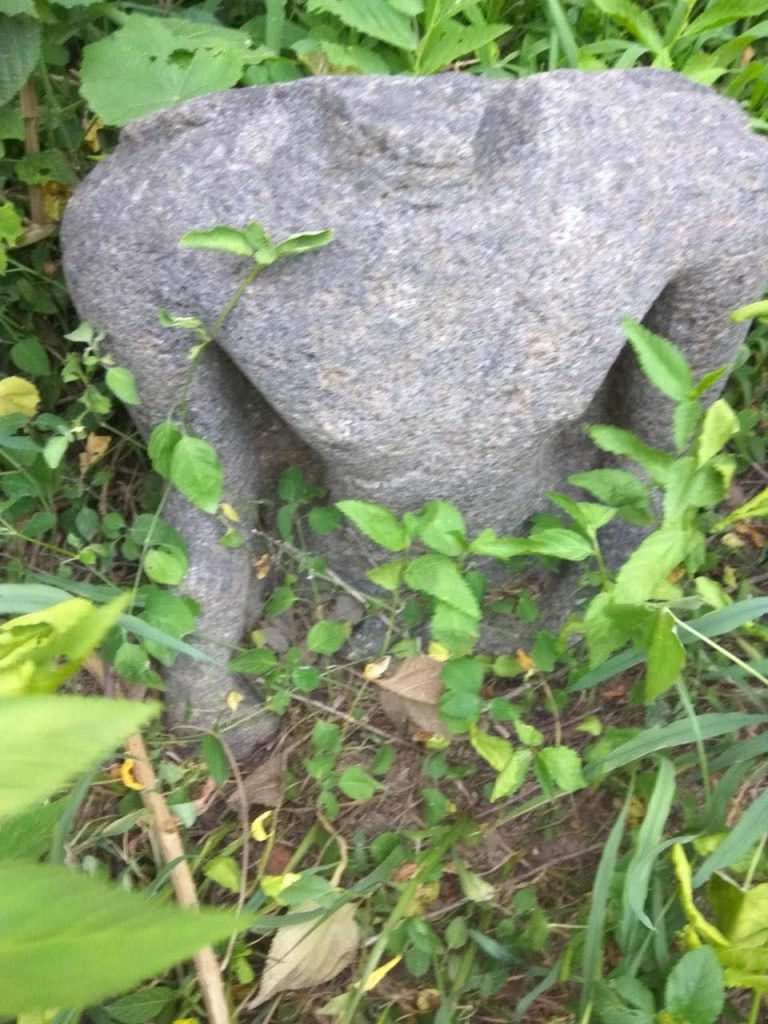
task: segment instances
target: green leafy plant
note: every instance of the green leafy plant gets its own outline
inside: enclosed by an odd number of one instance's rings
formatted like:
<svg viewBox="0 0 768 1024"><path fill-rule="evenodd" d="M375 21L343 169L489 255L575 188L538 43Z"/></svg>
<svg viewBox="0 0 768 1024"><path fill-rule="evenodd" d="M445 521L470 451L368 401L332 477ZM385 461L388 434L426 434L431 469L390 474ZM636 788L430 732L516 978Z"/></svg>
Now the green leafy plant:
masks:
<svg viewBox="0 0 768 1024"><path fill-rule="evenodd" d="M161 906L141 895L126 893L63 866L37 863L36 832L50 830L56 820L44 800L113 750L119 741L146 724L159 710L157 705L51 694L101 641L127 604L125 596L98 609L78 597L10 621L0 627L0 717L6 737L6 754L0 767L0 816L3 832L11 835L0 851L0 878L2 882L3 922L0 928L0 1012L7 1015L40 1012L56 1007L78 1008L121 990L191 954L204 945L225 939L248 922L245 917L215 911L193 914ZM141 944L133 956L125 958L119 950L126 921Z"/></svg>
<svg viewBox="0 0 768 1024"><path fill-rule="evenodd" d="M190 354L190 366L185 393L179 397L179 405L183 408L187 392L202 352L212 341L242 296L263 269L278 260L301 254L326 245L332 240L332 232L327 230L294 235L274 244L259 223L254 221L240 229L224 225L187 232L179 241L182 246L229 253L249 260L253 265L211 326L207 328L198 318L173 316L163 311L160 316L162 326L191 332L197 341ZM218 456L209 443L186 432L182 421L168 419L153 429L148 445L148 451L154 470L174 485L196 506L209 513L216 513L221 502L222 472Z"/></svg>

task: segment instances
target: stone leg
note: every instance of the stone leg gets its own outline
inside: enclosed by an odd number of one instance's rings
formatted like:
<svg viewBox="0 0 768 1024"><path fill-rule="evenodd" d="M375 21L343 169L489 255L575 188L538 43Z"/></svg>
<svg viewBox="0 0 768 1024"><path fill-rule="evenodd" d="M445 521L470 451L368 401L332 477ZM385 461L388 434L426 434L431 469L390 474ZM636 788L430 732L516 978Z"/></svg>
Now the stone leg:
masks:
<svg viewBox="0 0 768 1024"><path fill-rule="evenodd" d="M254 586L252 530L257 521L257 499L275 497L278 473L289 464L307 464L306 451L222 352L212 346L195 376L189 396L190 415L185 425L190 432L214 445L224 469L223 500L233 505L240 516L238 527L248 543L243 548L229 549L219 543L227 527L219 518L199 510L174 489L171 493L163 515L186 539L190 569L179 590L199 602L201 610L197 636L191 641L218 662L214 665L181 655L165 674L167 715L171 728L182 738L216 726L239 760L248 756L275 733L279 720L265 713L256 686L248 679L232 674L225 665L251 625ZM183 394L183 382L178 379L178 353L164 388L143 369L138 370L142 426L146 432L166 415L174 398ZM234 691L242 696L234 711L229 708L227 698Z"/></svg>
<svg viewBox="0 0 768 1024"><path fill-rule="evenodd" d="M707 267L695 267L681 273L663 290L643 321L646 327L674 343L684 354L691 366L696 379L717 368L732 363L746 335L747 325L732 323L729 318L730 311L760 296L765 280L757 273L754 255L723 260ZM628 344L610 371L607 388L610 422L634 431L647 443L668 450L673 450L673 402L660 393L644 376L631 348ZM726 376L705 395L710 402L717 397L725 382Z"/></svg>

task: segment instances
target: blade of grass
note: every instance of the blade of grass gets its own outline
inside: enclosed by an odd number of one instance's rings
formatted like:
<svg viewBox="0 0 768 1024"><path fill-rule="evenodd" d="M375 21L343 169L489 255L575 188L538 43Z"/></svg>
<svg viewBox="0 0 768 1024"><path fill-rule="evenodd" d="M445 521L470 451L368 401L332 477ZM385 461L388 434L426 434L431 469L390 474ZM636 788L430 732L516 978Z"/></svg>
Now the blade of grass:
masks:
<svg viewBox="0 0 768 1024"><path fill-rule="evenodd" d="M728 607L707 613L699 618L683 624L686 628L680 638L681 642L686 646L702 638L709 638L729 633L750 621L758 619L768 613L768 598L760 597L734 603ZM579 677L568 689L573 692L591 688L644 661L645 656L632 647Z"/></svg>
<svg viewBox="0 0 768 1024"><path fill-rule="evenodd" d="M546 0L547 11L551 24L557 35L568 66L574 68L579 67L578 48L574 34L565 12L559 0Z"/></svg>
<svg viewBox="0 0 768 1024"><path fill-rule="evenodd" d="M750 851L755 844L759 842L768 830L766 826L768 819L768 789L750 805L720 845L705 860L693 877L693 887L699 887L707 881L713 873L727 867Z"/></svg>
<svg viewBox="0 0 768 1024"><path fill-rule="evenodd" d="M581 1022L588 1021L594 996L595 985L602 975L603 948L606 916L612 881L628 812L633 794L633 786L630 784L623 806L609 834L596 872L585 933L582 960L582 988L579 1011Z"/></svg>
<svg viewBox="0 0 768 1024"><path fill-rule="evenodd" d="M10 614L19 615L38 611L70 599L75 594L100 603L111 599L121 592L116 588L90 587L73 587L72 591L44 584L31 583L27 584L0 584L0 614ZM223 661L212 657L201 650L132 615L124 614L118 618L118 624L133 634L158 643L178 653L184 654L196 660L223 667Z"/></svg>
<svg viewBox="0 0 768 1024"><path fill-rule="evenodd" d="M265 43L268 48L278 54L282 48L282 37L285 18L285 12L286 0L266 0L265 37Z"/></svg>
<svg viewBox="0 0 768 1024"><path fill-rule="evenodd" d="M686 687L682 680L678 679L676 685L678 694L691 726L698 757L702 781L706 799L710 799L712 790L709 770L705 748L698 722L698 716L692 703Z"/></svg>
<svg viewBox="0 0 768 1024"><path fill-rule="evenodd" d="M619 942L626 955L629 950L639 922L651 931L655 929L645 910L651 876L666 821L670 811L676 787L674 767L668 759L662 758L658 763L656 782L641 826L639 830L635 849L627 869L622 898L622 915L618 929Z"/></svg>
<svg viewBox="0 0 768 1024"><path fill-rule="evenodd" d="M768 753L768 732L750 738L730 746L712 760L711 767L713 772L719 772L736 764L753 760Z"/></svg>
<svg viewBox="0 0 768 1024"><path fill-rule="evenodd" d="M611 751L596 768L600 773L613 771L656 752L695 742L696 734L692 729L690 721L682 718L665 726L648 729L638 736ZM697 726L702 739L711 739L753 725L761 725L768 722L768 715L754 715L735 712L727 713L704 714L697 717Z"/></svg>

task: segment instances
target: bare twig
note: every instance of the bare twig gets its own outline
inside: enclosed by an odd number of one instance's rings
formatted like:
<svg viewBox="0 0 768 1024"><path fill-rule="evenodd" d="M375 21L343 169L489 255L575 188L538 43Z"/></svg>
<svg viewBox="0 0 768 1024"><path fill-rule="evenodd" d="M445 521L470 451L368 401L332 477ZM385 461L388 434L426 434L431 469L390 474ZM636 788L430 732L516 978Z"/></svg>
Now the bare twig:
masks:
<svg viewBox="0 0 768 1024"><path fill-rule="evenodd" d="M241 879L237 905L237 913L241 911L247 899L249 869L250 865L250 842L251 838L248 808L248 800L239 766L230 749L224 740L219 737L226 754L232 772L238 798L238 814L243 845L241 860ZM225 970L230 961L236 938L234 934L230 940L221 964L221 971Z"/></svg>
<svg viewBox="0 0 768 1024"><path fill-rule="evenodd" d="M142 736L138 733L131 736L125 743L126 754L135 760L134 773L137 782L143 786L140 794L144 805L150 816L151 826L166 865L173 863L170 876L178 904L187 908L199 908L199 902L193 877L185 856L178 823L161 793ZM214 950L209 946L198 952L193 958L200 988L210 1024L229 1024L230 1018L221 972Z"/></svg>
<svg viewBox="0 0 768 1024"><path fill-rule="evenodd" d="M372 733L394 744L412 746L410 742L404 739L363 721L355 719L352 715L324 703L294 692L290 695L293 700L332 716L339 718L356 727Z"/></svg>
<svg viewBox="0 0 768 1024"><path fill-rule="evenodd" d="M25 132L25 154L32 155L39 153L40 149L38 131L38 114L37 95L34 82L31 77L20 90L20 99L21 115L24 122ZM42 188L38 185L28 185L28 191L30 219L34 225L45 226L47 219L45 212Z"/></svg>

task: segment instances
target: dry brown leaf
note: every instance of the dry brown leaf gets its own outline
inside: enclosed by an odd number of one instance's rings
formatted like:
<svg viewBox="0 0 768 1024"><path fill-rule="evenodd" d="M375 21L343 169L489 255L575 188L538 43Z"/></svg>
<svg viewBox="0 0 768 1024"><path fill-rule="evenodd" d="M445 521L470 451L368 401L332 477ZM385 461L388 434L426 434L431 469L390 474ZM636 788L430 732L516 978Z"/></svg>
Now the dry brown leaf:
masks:
<svg viewBox="0 0 768 1024"><path fill-rule="evenodd" d="M406 862L396 869L392 876L392 882L404 882L409 880L415 876L420 866L414 862Z"/></svg>
<svg viewBox="0 0 768 1024"><path fill-rule="evenodd" d="M198 815L202 815L207 810L219 789L217 783L209 776L200 788L194 799L194 802Z"/></svg>
<svg viewBox="0 0 768 1024"><path fill-rule="evenodd" d="M741 536L747 538L755 548L762 551L768 543L768 539L754 521L743 521L734 525L734 531Z"/></svg>
<svg viewBox="0 0 768 1024"><path fill-rule="evenodd" d="M266 807L273 808L280 804L285 783L285 776L287 765L287 756L284 750L276 750L243 779L243 788L249 805L256 804ZM240 795L239 790L235 790L226 800L229 807L238 808L240 801Z"/></svg>
<svg viewBox="0 0 768 1024"><path fill-rule="evenodd" d="M375 681L379 687L405 698L427 704L436 705L443 691L442 675L443 663L425 655L418 655L406 659L399 664L391 676L379 678Z"/></svg>
<svg viewBox="0 0 768 1024"><path fill-rule="evenodd" d="M347 967L353 960L359 947L360 935L355 918L355 906L347 903L324 920L317 919L280 928L274 935L256 999L248 1007L255 1008L281 992L310 988L327 982ZM296 913L316 909L315 903L294 908Z"/></svg>
<svg viewBox="0 0 768 1024"><path fill-rule="evenodd" d="M398 727L409 724L427 733L447 738L452 735L439 717L437 705L443 690L441 675L444 664L423 654L403 660L392 676L375 679L376 685L381 688L380 701L385 714Z"/></svg>
<svg viewBox="0 0 768 1024"><path fill-rule="evenodd" d="M393 726L402 732L406 732L417 742L424 742L423 738L436 736L441 739L450 740L452 735L440 718L437 707L411 700L383 690L379 696L381 708Z"/></svg>

